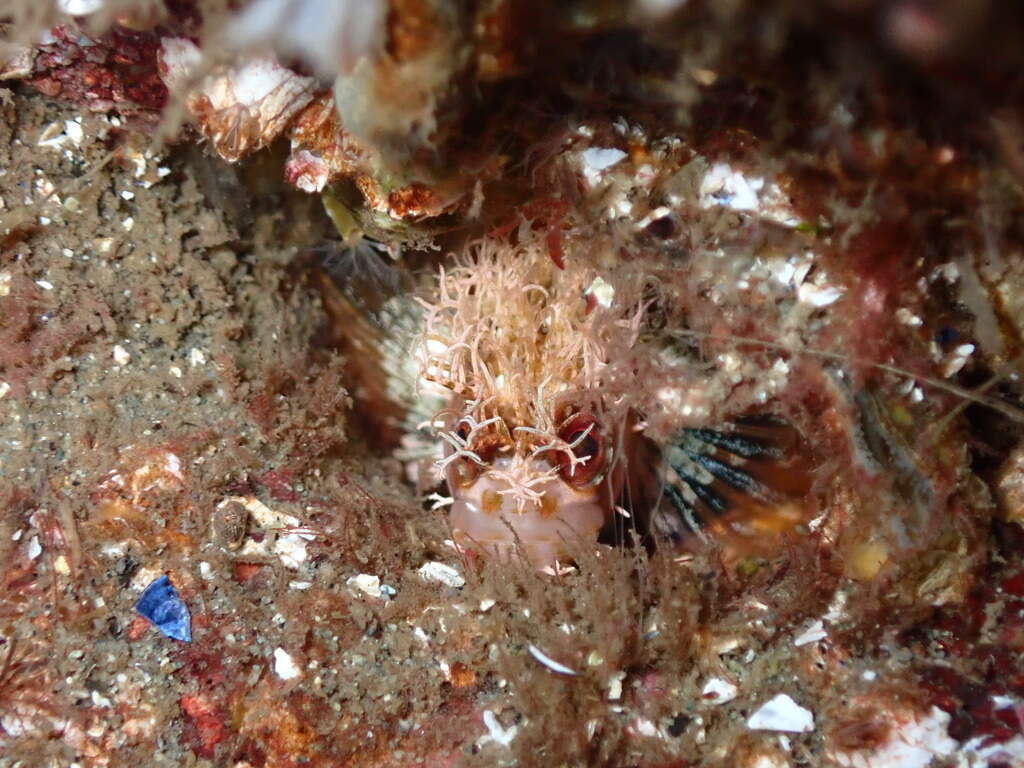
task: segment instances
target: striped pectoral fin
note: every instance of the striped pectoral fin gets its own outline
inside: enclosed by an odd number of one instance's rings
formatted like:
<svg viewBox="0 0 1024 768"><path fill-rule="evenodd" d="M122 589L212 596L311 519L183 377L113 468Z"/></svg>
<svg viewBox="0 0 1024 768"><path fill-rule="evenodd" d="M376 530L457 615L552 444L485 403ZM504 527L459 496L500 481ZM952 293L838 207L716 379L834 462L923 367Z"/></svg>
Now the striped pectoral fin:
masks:
<svg viewBox="0 0 1024 768"><path fill-rule="evenodd" d="M725 426L721 429L685 429L663 449L664 505L676 516L663 514L657 527L674 538L695 534L702 539L707 536L752 539L788 530L806 518L803 500L810 488L809 463L799 449L799 441L794 430L782 424L761 423Z"/></svg>

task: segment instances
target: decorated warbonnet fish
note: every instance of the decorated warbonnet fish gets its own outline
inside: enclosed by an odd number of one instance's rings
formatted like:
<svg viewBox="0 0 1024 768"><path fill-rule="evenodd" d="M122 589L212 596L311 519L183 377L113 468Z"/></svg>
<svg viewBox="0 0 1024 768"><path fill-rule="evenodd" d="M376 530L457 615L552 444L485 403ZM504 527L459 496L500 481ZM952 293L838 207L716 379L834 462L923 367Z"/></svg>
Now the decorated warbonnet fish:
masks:
<svg viewBox="0 0 1024 768"><path fill-rule="evenodd" d="M628 542L630 530L649 545L665 540L684 544L709 536L757 541L763 534L788 528L806 517L800 501L808 489L808 474L796 447L796 432L782 424L766 421L710 427L686 423L687 408L666 405L661 394L670 383L678 393L687 373L668 357L650 323L652 285L638 271L603 265L591 254L556 266L542 243L485 239L456 259L454 267L440 272L434 301L425 302L425 331L420 346L423 379L450 390L450 400L433 422L444 449L441 467L451 496L450 524L457 543L469 551L504 554L519 551L539 567L566 560L574 547L604 538Z"/></svg>

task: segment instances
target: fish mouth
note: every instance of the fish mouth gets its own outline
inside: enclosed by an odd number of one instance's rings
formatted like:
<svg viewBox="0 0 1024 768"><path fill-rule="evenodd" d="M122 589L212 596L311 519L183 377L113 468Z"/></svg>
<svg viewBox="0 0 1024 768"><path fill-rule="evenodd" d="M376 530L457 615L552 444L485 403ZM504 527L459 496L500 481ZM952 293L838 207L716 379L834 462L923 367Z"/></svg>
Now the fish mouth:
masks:
<svg viewBox="0 0 1024 768"><path fill-rule="evenodd" d="M506 558L518 552L539 568L568 560L572 547L594 543L606 519L606 505L602 504L597 488L576 489L557 476L546 477L540 472L535 476L543 479L531 486L539 498L524 499L516 494L512 485L501 473L484 472L471 485L456 489L449 518L456 544L465 549Z"/></svg>

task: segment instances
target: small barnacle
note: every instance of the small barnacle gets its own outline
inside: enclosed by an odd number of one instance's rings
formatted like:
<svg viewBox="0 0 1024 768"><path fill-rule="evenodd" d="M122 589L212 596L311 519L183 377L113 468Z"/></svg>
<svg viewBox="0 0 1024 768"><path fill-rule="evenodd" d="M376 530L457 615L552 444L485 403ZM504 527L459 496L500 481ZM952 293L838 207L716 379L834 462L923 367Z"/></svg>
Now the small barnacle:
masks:
<svg viewBox="0 0 1024 768"><path fill-rule="evenodd" d="M247 534L249 514L243 505L237 501L229 500L218 506L213 515L211 521L212 536L216 544L230 551L234 551L240 548Z"/></svg>
<svg viewBox="0 0 1024 768"><path fill-rule="evenodd" d="M222 158L232 162L266 146L285 130L296 115L312 101L317 81L288 70L271 57L255 57L215 72L196 84L193 79L203 71L203 57L198 47L185 38L167 38L162 41L160 66L163 79L171 90L184 93L186 105L198 123L199 128Z"/></svg>

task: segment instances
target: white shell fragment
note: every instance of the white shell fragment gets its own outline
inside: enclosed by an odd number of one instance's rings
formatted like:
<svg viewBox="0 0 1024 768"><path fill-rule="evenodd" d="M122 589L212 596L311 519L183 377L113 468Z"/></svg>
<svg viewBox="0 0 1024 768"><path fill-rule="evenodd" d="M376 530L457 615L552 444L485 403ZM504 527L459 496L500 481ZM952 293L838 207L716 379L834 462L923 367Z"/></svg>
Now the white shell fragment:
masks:
<svg viewBox="0 0 1024 768"><path fill-rule="evenodd" d="M715 163L703 178L700 185L700 207L706 209L721 205L736 210L753 211L758 208L758 192L764 187L764 178L749 179L725 163Z"/></svg>
<svg viewBox="0 0 1024 768"><path fill-rule="evenodd" d="M593 147L585 150L580 155L583 174L590 186L595 186L599 181L603 173L626 157L626 152L616 148L601 148Z"/></svg>
<svg viewBox="0 0 1024 768"><path fill-rule="evenodd" d="M827 306L837 301L843 294L843 290L834 286L824 285L819 286L812 283L802 283L798 288L798 297L801 302L816 307L822 307Z"/></svg>
<svg viewBox="0 0 1024 768"><path fill-rule="evenodd" d="M577 674L574 670L552 659L531 643L527 649L533 657L539 662L553 671L562 674L573 676Z"/></svg>
<svg viewBox="0 0 1024 768"><path fill-rule="evenodd" d="M822 620L818 619L807 626L800 634L795 637L793 642L795 646L800 647L804 645L815 643L827 637L827 633L824 628Z"/></svg>
<svg viewBox="0 0 1024 768"><path fill-rule="evenodd" d="M814 728L814 722L812 712L800 706L787 694L778 694L755 711L747 720L747 728L754 730L764 730L799 733L811 732Z"/></svg>
<svg viewBox="0 0 1024 768"><path fill-rule="evenodd" d="M489 742L493 742L502 746L508 746L516 736L518 730L518 726L514 725L506 729L499 722L493 711L489 710L484 710L482 715L484 723L488 730L488 733L479 739L477 743L481 745Z"/></svg>
<svg viewBox="0 0 1024 768"><path fill-rule="evenodd" d="M607 697L609 701L616 701L621 699L623 687L622 683L625 678L626 674L624 671L618 671L611 676L608 686L608 695Z"/></svg>
<svg viewBox="0 0 1024 768"><path fill-rule="evenodd" d="M280 678L284 680L293 679L301 675L301 671L291 656L282 648L279 647L274 650L274 666L275 674Z"/></svg>
<svg viewBox="0 0 1024 768"><path fill-rule="evenodd" d="M417 572L424 580L436 581L453 588L462 588L465 584L465 580L456 569L446 564L434 561L429 561L421 566Z"/></svg>
<svg viewBox="0 0 1024 768"><path fill-rule="evenodd" d="M614 287L600 276L596 276L584 294L586 297L593 296L600 307L607 309L611 307L614 299Z"/></svg>
<svg viewBox="0 0 1024 768"><path fill-rule="evenodd" d="M702 697L715 704L722 704L732 700L736 697L738 690L734 684L722 678L712 678L707 681L702 690Z"/></svg>
<svg viewBox="0 0 1024 768"><path fill-rule="evenodd" d="M357 589L366 595L375 598L380 598L383 596L379 577L368 574L359 574L346 580L346 584L350 589Z"/></svg>

